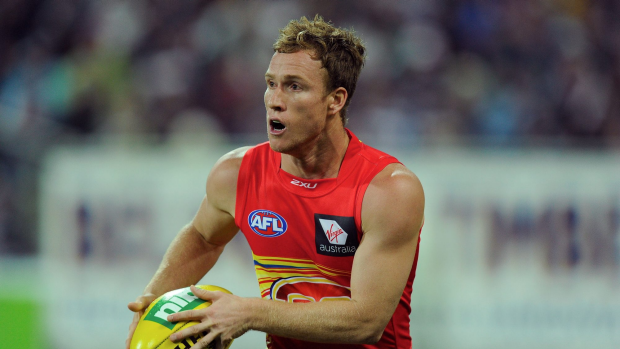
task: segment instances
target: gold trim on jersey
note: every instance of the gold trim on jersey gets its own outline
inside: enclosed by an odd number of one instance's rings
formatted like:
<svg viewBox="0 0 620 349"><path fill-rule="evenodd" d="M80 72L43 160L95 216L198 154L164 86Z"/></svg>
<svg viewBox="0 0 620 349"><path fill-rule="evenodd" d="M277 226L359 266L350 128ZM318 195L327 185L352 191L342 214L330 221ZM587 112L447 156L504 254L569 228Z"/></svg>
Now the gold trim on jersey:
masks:
<svg viewBox="0 0 620 349"><path fill-rule="evenodd" d="M342 284L350 282L351 272L349 271L340 270L325 266L306 259L260 256L253 254L255 269L262 298L271 298L270 291L273 283L283 278L302 277L319 277L324 278L333 283L345 287L349 288Z"/></svg>

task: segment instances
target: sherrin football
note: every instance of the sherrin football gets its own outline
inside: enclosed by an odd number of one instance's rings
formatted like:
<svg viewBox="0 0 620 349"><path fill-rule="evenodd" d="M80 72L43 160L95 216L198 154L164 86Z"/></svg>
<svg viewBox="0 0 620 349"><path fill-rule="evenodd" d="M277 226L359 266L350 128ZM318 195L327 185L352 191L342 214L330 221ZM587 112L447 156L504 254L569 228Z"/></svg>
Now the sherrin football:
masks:
<svg viewBox="0 0 620 349"><path fill-rule="evenodd" d="M167 321L167 317L172 314L188 310L205 308L210 306L211 302L200 299L192 293L189 287L168 292L152 302L141 317L135 331L130 345L130 349L188 349L196 343L204 334L192 336L176 343L170 341L169 336L173 333L199 323L196 321L183 321L172 323ZM197 285L197 287L210 291L221 291L231 294L231 292L221 287L209 285ZM215 349L215 343L211 343L206 347L210 349ZM226 349L230 348L230 344L225 348Z"/></svg>

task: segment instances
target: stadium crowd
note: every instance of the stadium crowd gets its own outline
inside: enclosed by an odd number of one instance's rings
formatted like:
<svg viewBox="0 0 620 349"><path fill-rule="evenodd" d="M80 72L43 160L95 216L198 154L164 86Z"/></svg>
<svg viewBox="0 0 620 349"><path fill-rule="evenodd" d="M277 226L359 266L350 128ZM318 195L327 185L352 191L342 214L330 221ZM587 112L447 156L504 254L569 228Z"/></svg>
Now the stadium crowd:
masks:
<svg viewBox="0 0 620 349"><path fill-rule="evenodd" d="M374 142L404 147L431 144L477 144L499 146L535 146L617 148L620 144L620 2L613 0L484 0L294 1L183 1L3 0L0 4L0 255L36 252L36 185L41 162L49 147L70 140L112 135L156 135L159 142L165 142L173 135L206 134L216 132L232 139L264 132L263 76L272 53L273 33L290 19L320 14L338 26L353 27L367 43L369 56L350 109L350 125L359 135L372 135Z"/></svg>

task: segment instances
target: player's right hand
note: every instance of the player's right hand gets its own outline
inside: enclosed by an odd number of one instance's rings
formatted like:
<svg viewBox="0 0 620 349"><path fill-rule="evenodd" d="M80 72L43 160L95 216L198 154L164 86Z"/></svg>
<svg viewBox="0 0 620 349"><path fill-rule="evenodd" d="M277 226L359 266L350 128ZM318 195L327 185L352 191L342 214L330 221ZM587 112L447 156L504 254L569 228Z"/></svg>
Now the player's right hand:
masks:
<svg viewBox="0 0 620 349"><path fill-rule="evenodd" d="M133 320L129 327L129 332L128 337L126 341L126 349L130 349L131 340L140 319L144 312L150 304L153 301L157 298L154 294L148 293L138 297L136 301L128 303L128 309L134 312Z"/></svg>

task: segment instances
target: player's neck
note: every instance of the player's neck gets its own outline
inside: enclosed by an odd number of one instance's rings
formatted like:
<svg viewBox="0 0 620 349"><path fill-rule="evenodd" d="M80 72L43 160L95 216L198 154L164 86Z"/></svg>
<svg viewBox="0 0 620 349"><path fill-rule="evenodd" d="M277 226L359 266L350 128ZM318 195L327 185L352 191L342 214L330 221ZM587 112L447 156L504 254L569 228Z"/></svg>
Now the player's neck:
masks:
<svg viewBox="0 0 620 349"><path fill-rule="evenodd" d="M349 136L343 127L336 127L328 130L305 148L303 153L291 154L282 154L281 168L288 173L301 178L311 179L336 178L348 147L349 141Z"/></svg>

